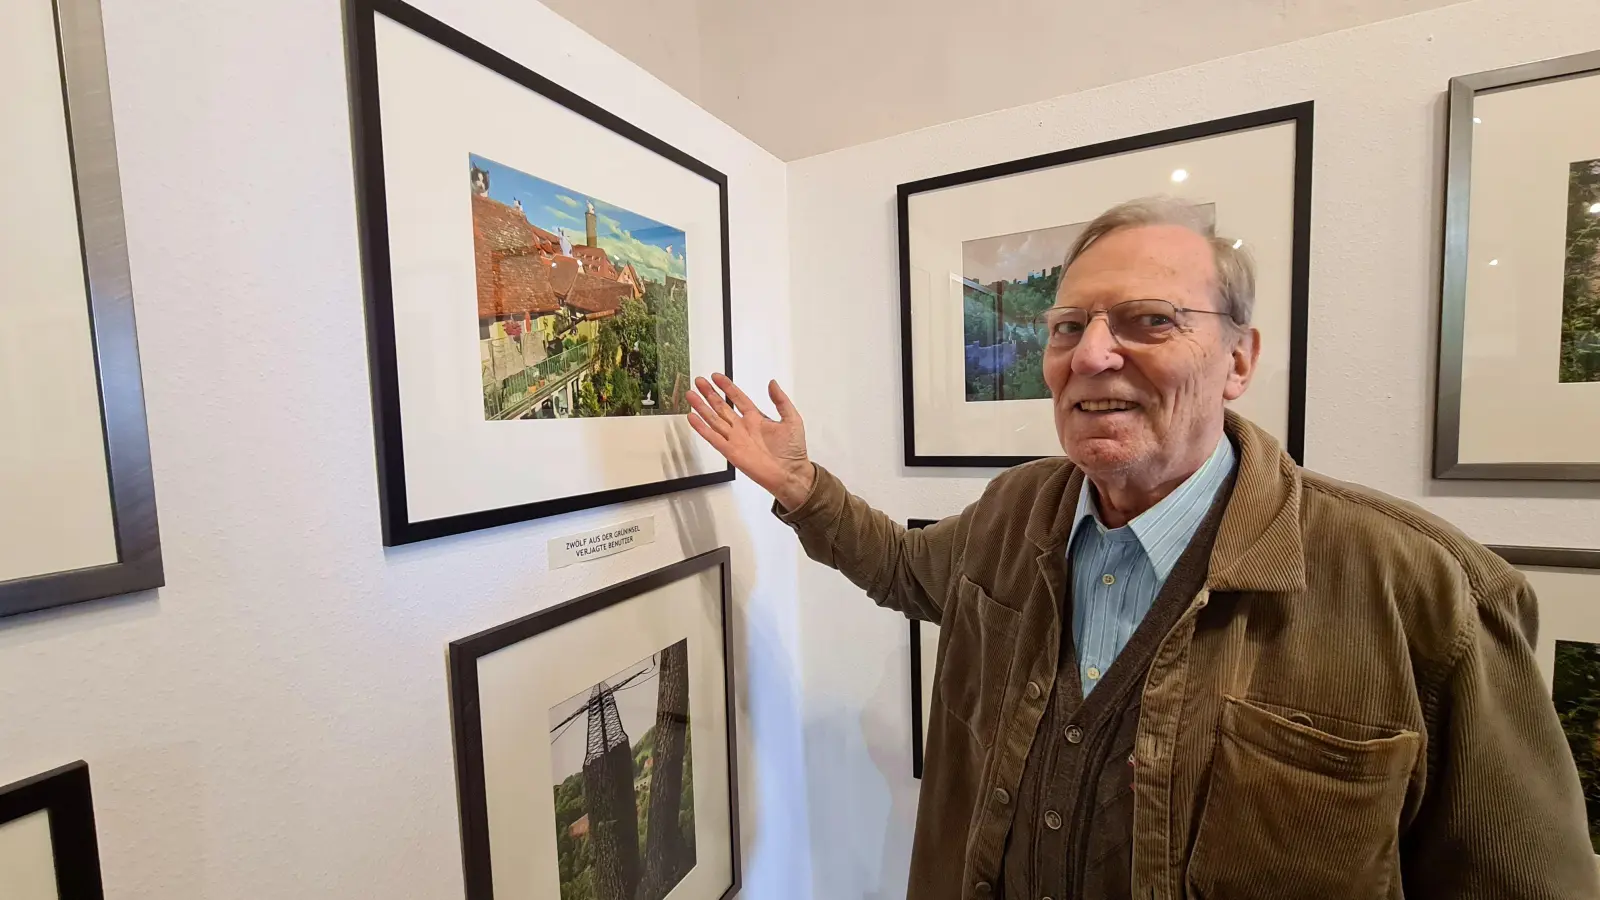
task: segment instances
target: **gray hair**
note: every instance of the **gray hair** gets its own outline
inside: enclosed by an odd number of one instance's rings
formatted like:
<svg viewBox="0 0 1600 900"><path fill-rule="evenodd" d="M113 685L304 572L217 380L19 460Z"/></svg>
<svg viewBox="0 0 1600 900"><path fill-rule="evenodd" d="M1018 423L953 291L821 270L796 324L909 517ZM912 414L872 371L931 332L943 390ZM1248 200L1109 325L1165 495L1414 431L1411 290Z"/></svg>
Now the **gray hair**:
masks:
<svg viewBox="0 0 1600 900"><path fill-rule="evenodd" d="M1255 273L1252 258L1241 242L1214 234L1214 207L1165 196L1155 196L1128 201L1108 209L1093 220L1078 237L1066 255L1062 268L1063 274L1094 242L1114 232L1131 228L1160 225L1171 225L1186 228L1205 238L1212 249L1219 311L1225 313L1239 328L1248 328L1252 317L1255 295Z"/></svg>

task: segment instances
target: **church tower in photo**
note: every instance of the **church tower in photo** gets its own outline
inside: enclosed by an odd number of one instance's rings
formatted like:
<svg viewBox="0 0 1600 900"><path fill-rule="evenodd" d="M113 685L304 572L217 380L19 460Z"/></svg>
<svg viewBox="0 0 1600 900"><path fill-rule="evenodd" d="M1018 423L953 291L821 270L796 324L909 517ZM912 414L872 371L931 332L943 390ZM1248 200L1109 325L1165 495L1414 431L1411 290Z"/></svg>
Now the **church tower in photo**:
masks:
<svg viewBox="0 0 1600 900"><path fill-rule="evenodd" d="M592 201L588 203L586 217L587 246L592 247L597 247L597 218L595 208Z"/></svg>

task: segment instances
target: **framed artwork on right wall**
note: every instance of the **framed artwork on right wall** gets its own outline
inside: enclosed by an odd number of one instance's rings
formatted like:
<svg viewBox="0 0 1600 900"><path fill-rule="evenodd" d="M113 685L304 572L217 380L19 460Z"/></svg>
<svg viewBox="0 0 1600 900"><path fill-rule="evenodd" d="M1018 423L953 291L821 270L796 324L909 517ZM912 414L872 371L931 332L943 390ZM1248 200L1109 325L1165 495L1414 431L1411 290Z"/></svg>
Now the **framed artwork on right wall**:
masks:
<svg viewBox="0 0 1600 900"><path fill-rule="evenodd" d="M1232 238L1256 260L1257 288L1252 324L1262 333L1262 352L1251 389L1231 406L1273 434L1296 460L1303 460L1314 106L1305 102L995 164L900 184L897 193L902 339L902 372L905 466L1006 467L1061 454L1048 388L1042 377L1043 345L1039 315L1053 304L1067 250L1095 217L1119 203L1159 195L1178 197L1204 208L1212 235Z"/></svg>
<svg viewBox="0 0 1600 900"><path fill-rule="evenodd" d="M1441 479L1600 480L1600 114L1600 51L1459 77L1451 80L1441 313L1433 474Z"/></svg>

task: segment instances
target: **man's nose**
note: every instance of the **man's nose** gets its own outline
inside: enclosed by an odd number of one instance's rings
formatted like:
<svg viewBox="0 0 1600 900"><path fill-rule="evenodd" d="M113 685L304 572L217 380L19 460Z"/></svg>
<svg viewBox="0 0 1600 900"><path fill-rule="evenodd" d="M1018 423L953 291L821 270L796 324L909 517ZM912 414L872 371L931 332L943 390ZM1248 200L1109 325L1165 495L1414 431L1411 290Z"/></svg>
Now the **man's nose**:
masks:
<svg viewBox="0 0 1600 900"><path fill-rule="evenodd" d="M1122 362L1121 348L1103 316L1096 316L1088 322L1077 346L1073 349L1072 370L1075 374L1090 375L1105 371L1120 369Z"/></svg>

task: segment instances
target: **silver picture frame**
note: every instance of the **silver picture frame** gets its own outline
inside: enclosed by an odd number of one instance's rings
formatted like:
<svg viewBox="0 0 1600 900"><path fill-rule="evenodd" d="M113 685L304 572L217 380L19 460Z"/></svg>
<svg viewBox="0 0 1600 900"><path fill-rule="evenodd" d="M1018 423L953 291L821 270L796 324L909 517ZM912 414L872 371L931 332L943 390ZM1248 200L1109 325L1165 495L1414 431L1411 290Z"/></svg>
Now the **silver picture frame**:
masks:
<svg viewBox="0 0 1600 900"><path fill-rule="evenodd" d="M136 327L100 3L96 0L54 0L56 35L73 175L100 402L100 408L117 556L115 563L0 581L0 617L160 587L164 580Z"/></svg>
<svg viewBox="0 0 1600 900"><path fill-rule="evenodd" d="M1463 462L1461 454L1464 354L1466 332L1475 104L1478 95L1600 72L1600 50L1456 77L1448 85L1448 127L1440 320L1434 432L1433 475L1436 479L1600 481L1600 451L1593 462Z"/></svg>

